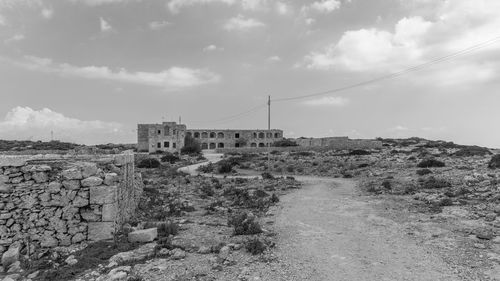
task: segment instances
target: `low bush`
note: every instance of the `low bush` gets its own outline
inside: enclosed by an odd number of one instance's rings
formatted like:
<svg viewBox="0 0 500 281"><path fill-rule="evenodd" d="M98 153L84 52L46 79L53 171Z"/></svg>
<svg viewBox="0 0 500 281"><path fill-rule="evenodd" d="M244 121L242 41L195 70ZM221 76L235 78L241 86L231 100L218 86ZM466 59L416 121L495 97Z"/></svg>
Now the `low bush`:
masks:
<svg viewBox="0 0 500 281"><path fill-rule="evenodd" d="M263 179L272 180L276 179L275 178L271 173L267 172L263 172L261 175Z"/></svg>
<svg viewBox="0 0 500 281"><path fill-rule="evenodd" d="M270 146L275 147L287 147L298 146L298 145L295 141L288 139L282 139L284 140L277 141L271 144L273 145Z"/></svg>
<svg viewBox="0 0 500 281"><path fill-rule="evenodd" d="M166 153L165 155L161 157L161 162L167 162L171 164L173 164L180 160L181 159L177 156L171 153Z"/></svg>
<svg viewBox="0 0 500 281"><path fill-rule="evenodd" d="M432 174L432 171L426 168L422 169L420 169L416 171L416 174L420 176L429 175L427 174Z"/></svg>
<svg viewBox="0 0 500 281"><path fill-rule="evenodd" d="M421 182L421 188L426 189L437 189L451 187L451 183L443 179L436 178L432 176L430 176Z"/></svg>
<svg viewBox="0 0 500 281"><path fill-rule="evenodd" d="M245 243L245 249L250 253L253 255L256 255L261 254L266 250L267 246L262 240L257 237L256 237L246 240Z"/></svg>
<svg viewBox="0 0 500 281"><path fill-rule="evenodd" d="M444 167L445 165L445 163L441 161L432 158L430 159L426 159L418 163L417 167L422 168L440 167Z"/></svg>
<svg viewBox="0 0 500 281"><path fill-rule="evenodd" d="M491 159L488 164L488 168L493 169L495 169L500 168L500 154L495 154Z"/></svg>
<svg viewBox="0 0 500 281"><path fill-rule="evenodd" d="M161 223L157 226L158 234L159 237L169 237L167 236L172 235L174 236L178 234L179 230L179 226L178 224L171 221L168 221Z"/></svg>
<svg viewBox="0 0 500 281"><path fill-rule="evenodd" d="M474 156L481 156L490 155L492 154L488 148L476 146L466 146L458 151L453 155L458 156L465 157Z"/></svg>
<svg viewBox="0 0 500 281"><path fill-rule="evenodd" d="M138 168L158 168L161 164L159 160L155 158L148 158L146 159L140 160L138 164L137 165Z"/></svg>
<svg viewBox="0 0 500 281"><path fill-rule="evenodd" d="M213 173L215 169L215 165L213 163L209 163L209 164L199 166L196 170L202 173Z"/></svg>
<svg viewBox="0 0 500 281"><path fill-rule="evenodd" d="M258 234L262 232L261 227L257 221L255 221L255 216L251 213L242 212L230 216L228 220L228 225L234 227L233 235L249 235Z"/></svg>
<svg viewBox="0 0 500 281"><path fill-rule="evenodd" d="M233 171L233 166L231 162L226 160L221 160L223 161L218 162L217 168L217 172L221 174L230 173Z"/></svg>
<svg viewBox="0 0 500 281"><path fill-rule="evenodd" d="M359 149L357 150L353 150L349 152L349 155L369 155L372 154L368 151L364 150L359 150Z"/></svg>

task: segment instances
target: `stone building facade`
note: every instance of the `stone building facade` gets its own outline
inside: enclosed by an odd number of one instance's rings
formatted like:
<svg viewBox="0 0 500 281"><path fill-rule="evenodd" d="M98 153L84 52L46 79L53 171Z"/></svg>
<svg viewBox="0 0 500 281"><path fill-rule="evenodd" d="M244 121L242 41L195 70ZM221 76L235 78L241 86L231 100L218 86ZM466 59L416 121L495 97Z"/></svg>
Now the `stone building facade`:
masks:
<svg viewBox="0 0 500 281"><path fill-rule="evenodd" d="M186 125L178 124L175 122L164 122L161 124L138 124L138 151L143 152L152 152L161 151L174 152L183 147L186 130Z"/></svg>
<svg viewBox="0 0 500 281"><path fill-rule="evenodd" d="M283 139L283 131L278 129L267 130L257 129L253 130L223 129L187 129L186 125L178 124L175 122L164 122L161 124L138 124L138 151L145 152L167 151L172 152L179 151L184 145L184 140L185 136L190 136L198 141L201 145L202 149L231 148L260 147L267 147L272 145L275 141L279 141Z"/></svg>

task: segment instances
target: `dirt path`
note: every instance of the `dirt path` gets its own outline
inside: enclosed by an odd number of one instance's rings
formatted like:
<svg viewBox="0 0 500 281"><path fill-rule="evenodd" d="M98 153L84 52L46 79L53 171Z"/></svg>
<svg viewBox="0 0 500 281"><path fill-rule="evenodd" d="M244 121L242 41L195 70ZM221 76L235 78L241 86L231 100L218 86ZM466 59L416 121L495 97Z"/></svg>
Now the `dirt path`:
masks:
<svg viewBox="0 0 500 281"><path fill-rule="evenodd" d="M280 205L275 211L275 226L280 238L277 248L277 256L280 261L279 268L269 268L260 276L266 280L459 280L440 258L430 253L407 237L395 222L378 216L370 204L355 194L354 183L348 180L332 179L322 179L307 177L296 177L305 183L302 189L282 197Z"/></svg>
<svg viewBox="0 0 500 281"><path fill-rule="evenodd" d="M337 281L412 280L460 280L438 256L428 251L406 235L404 229L393 221L379 216L368 200L356 195L354 182L350 180L309 177L295 177L304 183L303 188L282 197L279 205L270 210L275 222L273 228L278 234L279 239L276 250L276 262L266 263L256 263L248 266L249 273L247 280L333 280ZM217 162L221 156L210 155L206 158L213 162ZM195 167L189 167L182 170L195 174Z"/></svg>

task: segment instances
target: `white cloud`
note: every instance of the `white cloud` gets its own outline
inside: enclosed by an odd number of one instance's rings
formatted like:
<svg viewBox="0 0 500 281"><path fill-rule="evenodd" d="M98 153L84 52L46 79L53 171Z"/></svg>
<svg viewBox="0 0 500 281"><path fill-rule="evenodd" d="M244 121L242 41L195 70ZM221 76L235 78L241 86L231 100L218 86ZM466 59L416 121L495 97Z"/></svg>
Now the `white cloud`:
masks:
<svg viewBox="0 0 500 281"><path fill-rule="evenodd" d="M70 0L71 2L76 3L81 3L85 4L89 6L98 6L110 4L114 4L132 2L140 2L143 0Z"/></svg>
<svg viewBox="0 0 500 281"><path fill-rule="evenodd" d="M317 21L313 18L306 18L305 21L307 25L312 25Z"/></svg>
<svg viewBox="0 0 500 281"><path fill-rule="evenodd" d="M4 26L8 23L7 22L4 16L0 15L0 26Z"/></svg>
<svg viewBox="0 0 500 281"><path fill-rule="evenodd" d="M145 72L141 71L135 72L131 72L121 68L115 71L105 66L83 66L85 67L74 66L66 63L58 64L49 59L30 56L26 56L24 61L20 62L9 61L20 67L30 70L56 74L65 77L75 77L89 79L107 80L114 81L131 83L152 86L161 87L167 90L178 90L184 88L197 86L212 83L216 83L220 81L220 76L205 69L195 69L180 67L174 67L158 72Z"/></svg>
<svg viewBox="0 0 500 281"><path fill-rule="evenodd" d="M217 45L210 44L212 45L209 45L203 48L203 52L209 52L218 51L222 51L225 49L223 48L215 46Z"/></svg>
<svg viewBox="0 0 500 281"><path fill-rule="evenodd" d="M241 0L241 2L243 9L248 10L259 10L266 9L269 1L267 0Z"/></svg>
<svg viewBox="0 0 500 281"><path fill-rule="evenodd" d="M112 26L105 20L101 17L100 20L100 28L101 32L108 32L112 30Z"/></svg>
<svg viewBox="0 0 500 281"><path fill-rule="evenodd" d="M306 101L302 103L309 106L330 106L339 107L346 106L349 102L350 101L346 98L342 97L321 97L323 98L319 98Z"/></svg>
<svg viewBox="0 0 500 281"><path fill-rule="evenodd" d="M149 23L149 28L156 31L160 30L168 26L169 25L171 25L171 23L167 21L153 21Z"/></svg>
<svg viewBox="0 0 500 281"><path fill-rule="evenodd" d="M278 14L282 15L286 15L292 13L292 7L287 4L279 1L275 3L275 8Z"/></svg>
<svg viewBox="0 0 500 281"><path fill-rule="evenodd" d="M15 35L5 40L4 42L7 43L15 42L20 41L25 39L25 36L22 34L15 34Z"/></svg>
<svg viewBox="0 0 500 281"><path fill-rule="evenodd" d="M3 120L0 120L0 130L2 133L2 138L22 140L22 139L43 140L50 140L51 135L50 132L53 131L56 139L90 144L110 142L118 140L118 136L123 136L123 129L121 124L113 122L107 122L95 120L93 121L84 121L74 118L67 117L62 114L46 108L35 110L29 107L23 107L19 106L10 110L6 115Z"/></svg>
<svg viewBox="0 0 500 281"><path fill-rule="evenodd" d="M197 5L203 4L220 3L228 5L231 5L235 3L235 0L172 0L167 3L167 5L168 9L173 13L179 13L181 8Z"/></svg>
<svg viewBox="0 0 500 281"><path fill-rule="evenodd" d="M42 17L46 19L51 19L53 17L54 11L53 9L49 8L43 8L41 12Z"/></svg>
<svg viewBox="0 0 500 281"><path fill-rule="evenodd" d="M317 1L307 6L303 6L302 9L303 12L312 11L314 11L322 13L330 13L340 8L341 4L342 3L338 0L320 0L322 1Z"/></svg>
<svg viewBox="0 0 500 281"><path fill-rule="evenodd" d="M268 58L268 61L273 62L278 62L282 60L279 56L275 55L276 56L272 56Z"/></svg>
<svg viewBox="0 0 500 281"><path fill-rule="evenodd" d="M254 28L261 27L265 26L265 24L255 19L251 18L247 18L240 14L236 17L234 17L228 20L224 25L224 29L228 31L240 30L241 31L246 31Z"/></svg>

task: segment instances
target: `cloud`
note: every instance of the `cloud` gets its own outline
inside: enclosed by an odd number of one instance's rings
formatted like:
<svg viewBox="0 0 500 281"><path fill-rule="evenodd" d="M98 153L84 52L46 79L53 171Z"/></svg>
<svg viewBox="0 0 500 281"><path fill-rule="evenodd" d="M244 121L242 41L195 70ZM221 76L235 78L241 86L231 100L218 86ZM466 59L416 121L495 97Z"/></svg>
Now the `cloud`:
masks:
<svg viewBox="0 0 500 281"><path fill-rule="evenodd" d="M100 20L100 28L101 32L108 32L112 30L112 26L105 20L101 17Z"/></svg>
<svg viewBox="0 0 500 281"><path fill-rule="evenodd" d="M124 135L123 126L119 123L94 120L95 121L84 121L74 118L67 117L62 114L47 108L36 110L29 107L25 107L17 106L9 111L6 115L3 120L0 120L0 130L2 133L2 138L22 140L22 139L43 140L50 140L52 130L56 139L88 144L105 143L119 140Z"/></svg>
<svg viewBox="0 0 500 281"><path fill-rule="evenodd" d="M149 23L149 28L152 30L157 31L162 29L168 26L169 25L171 25L171 23L167 21L153 21Z"/></svg>
<svg viewBox="0 0 500 281"><path fill-rule="evenodd" d="M349 102L350 101L346 98L342 97L321 97L323 98L319 98L306 101L302 103L309 106L328 106L341 107L346 106Z"/></svg>
<svg viewBox="0 0 500 281"><path fill-rule="evenodd" d="M228 20L224 25L224 29L228 31L247 31L254 28L263 27L265 26L265 24L255 19L251 18L245 18L243 15L239 14L239 15Z"/></svg>
<svg viewBox="0 0 500 281"><path fill-rule="evenodd" d="M326 14L334 11L340 8L342 3L338 0L320 0L322 1L317 1L312 3L312 4L305 6L302 7L302 12L304 13L309 11L313 11Z"/></svg>
<svg viewBox="0 0 500 281"><path fill-rule="evenodd" d="M167 5L168 9L173 13L179 13L181 8L192 6L199 5L203 4L220 3L228 5L233 5L235 2L235 0L172 0L167 3Z"/></svg>
<svg viewBox="0 0 500 281"><path fill-rule="evenodd" d="M275 3L275 9L278 14L283 15L291 14L292 12L292 8L287 4L279 1Z"/></svg>
<svg viewBox="0 0 500 281"><path fill-rule="evenodd" d="M76 3L81 3L85 4L89 6L94 6L92 7L110 4L117 4L131 2L140 2L143 0L70 0L71 2Z"/></svg>
<svg viewBox="0 0 500 281"><path fill-rule="evenodd" d="M7 22L4 16L0 15L0 26L4 26L8 23Z"/></svg>
<svg viewBox="0 0 500 281"><path fill-rule="evenodd" d="M278 62L282 60L279 56L275 55L276 56L272 56L267 59L268 61L273 62Z"/></svg>
<svg viewBox="0 0 500 281"><path fill-rule="evenodd" d="M241 0L241 2L243 9L248 10L259 10L266 9L268 4L268 0Z"/></svg>
<svg viewBox="0 0 500 281"><path fill-rule="evenodd" d="M22 34L15 34L15 35L5 40L4 42L7 43L15 42L24 40L25 38L26 37Z"/></svg>
<svg viewBox="0 0 500 281"><path fill-rule="evenodd" d="M180 67L174 67L158 72L131 72L121 68L115 71L105 66L85 66L83 67L75 66L65 63L58 64L47 58L42 58L30 56L26 56L24 61L9 61L13 64L29 70L56 74L65 77L74 77L88 79L105 80L130 83L164 88L166 90L178 90L185 88L197 86L205 84L216 83L220 81L220 76L205 69L195 69Z"/></svg>
<svg viewBox="0 0 500 281"><path fill-rule="evenodd" d="M49 8L43 8L41 12L42 17L46 19L51 19L53 17L54 11L53 9Z"/></svg>
<svg viewBox="0 0 500 281"><path fill-rule="evenodd" d="M209 45L203 48L203 52L208 52L219 51L223 51L224 49L225 48L217 47L218 46L211 44L213 45Z"/></svg>

